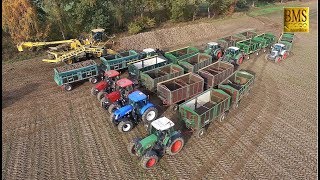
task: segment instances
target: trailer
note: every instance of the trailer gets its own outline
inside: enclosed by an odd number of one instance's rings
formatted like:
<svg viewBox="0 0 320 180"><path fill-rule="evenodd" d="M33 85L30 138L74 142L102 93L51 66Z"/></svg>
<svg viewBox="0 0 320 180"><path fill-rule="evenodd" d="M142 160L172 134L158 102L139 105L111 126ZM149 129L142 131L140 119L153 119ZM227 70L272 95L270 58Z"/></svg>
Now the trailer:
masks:
<svg viewBox="0 0 320 180"><path fill-rule="evenodd" d="M244 95L248 95L254 83L255 76L243 70L238 70L240 71L236 71L230 76L218 85L218 88L223 90L231 96L232 104L232 105L234 109L237 108L240 102Z"/></svg>
<svg viewBox="0 0 320 180"><path fill-rule="evenodd" d="M156 55L156 56L149 57L147 58L134 61L130 62L128 65L129 78L135 82L138 81L140 81L140 72L142 72L154 69L158 67L161 67L167 64L168 64L168 60L165 57Z"/></svg>
<svg viewBox="0 0 320 180"><path fill-rule="evenodd" d="M228 47L235 46L237 42L243 40L251 38L255 36L256 36L257 32L256 34L255 30L249 30L240 33L228 36L218 39L217 42L221 47L224 50L228 48Z"/></svg>
<svg viewBox="0 0 320 180"><path fill-rule="evenodd" d="M176 64L178 61L189 57L195 55L193 54L197 54L199 52L199 48L198 50L197 48L188 46L189 47L186 47L178 49L171 51L165 53L164 56L171 61L171 62Z"/></svg>
<svg viewBox="0 0 320 180"><path fill-rule="evenodd" d="M237 34L233 35L234 37L238 37L242 39L245 39L252 38L257 35L256 30L246 30L248 31L244 31Z"/></svg>
<svg viewBox="0 0 320 180"><path fill-rule="evenodd" d="M218 61L214 63L199 70L198 73L200 76L204 78L204 80L205 88L208 89L216 86L228 77L234 72L234 65L232 65L232 64L220 61Z"/></svg>
<svg viewBox="0 0 320 180"><path fill-rule="evenodd" d="M143 86L147 87L145 88L151 91L156 91L157 83L176 77L184 74L184 69L178 65L172 63L161 67L159 67L148 71L142 72L140 72L140 80Z"/></svg>
<svg viewBox="0 0 320 180"><path fill-rule="evenodd" d="M219 119L221 122L225 117L231 106L231 96L223 90L210 88L202 93L187 101L180 105L179 106L179 114L180 120L184 122L187 128L192 130L192 131L196 132L196 137L200 138L204 136L205 130L205 126L209 125L213 121Z"/></svg>
<svg viewBox="0 0 320 180"><path fill-rule="evenodd" d="M80 62L55 68L54 69L54 81L59 85L57 86L65 87L63 88L67 91L71 91L73 89L72 84L73 83L84 80L88 79L90 82L94 84L98 82L99 71L98 70L98 66L95 61L91 60L87 60L87 61Z"/></svg>
<svg viewBox="0 0 320 180"><path fill-rule="evenodd" d="M182 59L178 61L178 65L179 65L185 69L183 70L187 73L188 72L192 72L196 73L199 69L204 67L207 66L212 63L212 56L202 53L198 53L189 57Z"/></svg>
<svg viewBox="0 0 320 180"><path fill-rule="evenodd" d="M163 104L167 106L171 106L172 110L176 110L179 108L178 107L177 103L181 103L181 102L190 98L202 92L203 92L204 84L204 79L200 76L198 74L192 73L188 73L165 81L164 81L157 84L157 93L158 97L162 100Z"/></svg>
<svg viewBox="0 0 320 180"><path fill-rule="evenodd" d="M253 41L256 41L261 43L261 49L262 47L264 52L266 52L267 49L271 47L271 46L275 41L275 35L271 33L264 33L260 34L252 38Z"/></svg>
<svg viewBox="0 0 320 180"><path fill-rule="evenodd" d="M129 63L138 59L139 59L139 53L133 50L129 50L129 51L120 52L120 53L112 55L112 54L100 57L101 63L102 61L101 68L104 69L106 70L104 71L111 70L119 70L127 68L128 64Z"/></svg>

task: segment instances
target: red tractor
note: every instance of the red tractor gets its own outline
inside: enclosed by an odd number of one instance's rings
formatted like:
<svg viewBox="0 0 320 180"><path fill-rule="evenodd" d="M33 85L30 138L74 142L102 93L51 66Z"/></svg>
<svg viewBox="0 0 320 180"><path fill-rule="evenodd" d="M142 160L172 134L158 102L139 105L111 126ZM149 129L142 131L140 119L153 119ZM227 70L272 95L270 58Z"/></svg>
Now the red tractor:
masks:
<svg viewBox="0 0 320 180"><path fill-rule="evenodd" d="M106 92L108 93L114 90L115 88L115 83L120 77L119 78L120 73L118 71L112 70L110 70L105 72L103 78L104 80L100 82L93 87L92 86L91 93L92 95L97 96L97 97L99 101L102 97L101 96Z"/></svg>
<svg viewBox="0 0 320 180"><path fill-rule="evenodd" d="M112 109L110 113L111 113L113 109L121 105L126 103L128 95L132 92L134 91L134 85L132 81L126 78L123 78L117 81L116 80L116 84L115 91L108 93L103 94L103 96L100 101L102 107L109 111L110 107Z"/></svg>

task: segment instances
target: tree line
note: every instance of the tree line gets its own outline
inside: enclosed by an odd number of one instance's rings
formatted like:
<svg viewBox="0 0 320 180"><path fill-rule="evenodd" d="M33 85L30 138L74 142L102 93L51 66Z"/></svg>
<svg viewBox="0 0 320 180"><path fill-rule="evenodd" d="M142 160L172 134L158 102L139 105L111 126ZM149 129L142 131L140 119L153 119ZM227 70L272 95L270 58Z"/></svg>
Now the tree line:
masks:
<svg viewBox="0 0 320 180"><path fill-rule="evenodd" d="M272 3L277 0L14 0L3 0L2 5L2 27L3 33L8 34L14 42L27 41L44 41L77 38L84 32L90 32L90 30L98 27L106 29L106 33L115 33L127 31L131 34L134 34L155 27L163 22L170 21L174 22L185 21L190 21L200 17L212 17L220 15L229 15L237 11L245 10L258 3Z"/></svg>

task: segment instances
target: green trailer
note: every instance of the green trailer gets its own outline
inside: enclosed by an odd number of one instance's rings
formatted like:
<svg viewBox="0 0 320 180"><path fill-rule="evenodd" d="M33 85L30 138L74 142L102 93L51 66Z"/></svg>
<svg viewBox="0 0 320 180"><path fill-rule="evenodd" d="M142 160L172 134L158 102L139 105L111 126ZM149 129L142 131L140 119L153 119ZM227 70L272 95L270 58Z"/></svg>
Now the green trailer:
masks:
<svg viewBox="0 0 320 180"><path fill-rule="evenodd" d="M275 41L275 35L271 33L264 33L260 34L252 38L253 41L256 41L261 43L261 49L262 47L264 52L266 52L267 49L271 47L271 46Z"/></svg>
<svg viewBox="0 0 320 180"><path fill-rule="evenodd" d="M211 64L212 62L212 56L202 53L198 53L189 57L182 59L178 61L178 65L179 65L184 68L184 70L186 73L191 72L196 72L200 69Z"/></svg>
<svg viewBox="0 0 320 180"><path fill-rule="evenodd" d="M237 42L243 40L251 38L255 36L256 36L257 32L256 34L255 30L249 30L240 33L228 36L218 39L217 42L221 47L224 50L228 48L228 47L235 46Z"/></svg>
<svg viewBox="0 0 320 180"><path fill-rule="evenodd" d="M149 57L147 58L134 61L128 63L128 66L129 78L135 82L140 81L140 73L146 71L154 69L158 67L161 67L169 63L167 59L165 57L156 55L156 56Z"/></svg>
<svg viewBox="0 0 320 180"><path fill-rule="evenodd" d="M221 122L225 117L227 112L231 106L231 96L227 93L220 89L215 89L211 88L196 96L180 105L179 106L179 119L183 121L188 129L191 129L196 132L196 137L200 138L204 135L205 127L213 121L219 119Z"/></svg>
<svg viewBox="0 0 320 180"><path fill-rule="evenodd" d="M230 76L218 85L218 88L223 90L231 96L231 99L233 108L237 108L241 100L246 93L248 95L254 83L255 76L245 71L241 70L237 71L236 71Z"/></svg>
<svg viewBox="0 0 320 180"><path fill-rule="evenodd" d="M187 46L189 47L186 47L178 49L171 51L165 53L164 56L173 63L175 63L175 64L180 60L187 58L194 55L195 54L199 53L199 49L196 49L198 48Z"/></svg>
<svg viewBox="0 0 320 180"><path fill-rule="evenodd" d="M120 70L126 68L127 68L129 62L135 61L135 60L139 59L139 53L133 50L128 50L130 51L126 51L113 55L109 55L100 57L101 63L102 61L101 68L104 69L105 71L110 70Z"/></svg>
<svg viewBox="0 0 320 180"><path fill-rule="evenodd" d="M72 84L76 82L88 79L90 82L94 84L98 82L98 78L99 74L98 66L95 61L91 60L87 60L87 61L80 62L55 68L54 69L54 80L58 85L59 86L63 87L65 90L70 91L73 89Z"/></svg>
<svg viewBox="0 0 320 180"><path fill-rule="evenodd" d="M157 83L162 82L169 79L179 76L184 74L184 69L178 65L170 63L170 64L160 67L148 71L142 72L140 72L140 80L143 86L147 87L145 88L153 92L155 92L157 87Z"/></svg>

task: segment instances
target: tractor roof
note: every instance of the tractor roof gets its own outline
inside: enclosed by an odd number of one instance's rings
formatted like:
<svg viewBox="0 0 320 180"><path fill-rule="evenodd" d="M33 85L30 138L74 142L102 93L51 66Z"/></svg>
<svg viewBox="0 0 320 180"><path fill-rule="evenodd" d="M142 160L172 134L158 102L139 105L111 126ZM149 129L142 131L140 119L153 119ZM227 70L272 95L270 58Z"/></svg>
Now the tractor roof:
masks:
<svg viewBox="0 0 320 180"><path fill-rule="evenodd" d="M240 49L237 47L232 46L230 47L228 48L230 49L234 49L232 50L236 51Z"/></svg>
<svg viewBox="0 0 320 180"><path fill-rule="evenodd" d="M118 71L114 70L108 70L110 71L106 71L104 75L111 78L121 75L120 74Z"/></svg>
<svg viewBox="0 0 320 180"><path fill-rule="evenodd" d="M130 86L134 83L132 81L126 78L123 78L119 80L116 82L116 85L121 87L124 88L128 86Z"/></svg>
<svg viewBox="0 0 320 180"><path fill-rule="evenodd" d="M128 95L128 97L129 99L135 102L138 102L146 99L147 97L145 94L140 91L135 91L131 93Z"/></svg>
<svg viewBox="0 0 320 180"><path fill-rule="evenodd" d="M174 123L169 119L165 117L161 117L161 118L154 120L151 124L152 126L158 130L162 130L160 131L166 130L174 126Z"/></svg>
<svg viewBox="0 0 320 180"><path fill-rule="evenodd" d="M277 46L284 47L286 45L279 43L277 43L273 46Z"/></svg>
<svg viewBox="0 0 320 180"><path fill-rule="evenodd" d="M216 42L209 42L208 45L215 46L219 44Z"/></svg>
<svg viewBox="0 0 320 180"><path fill-rule="evenodd" d="M143 52L147 53L154 52L155 52L155 50L151 48L146 48L148 49L143 49Z"/></svg>

